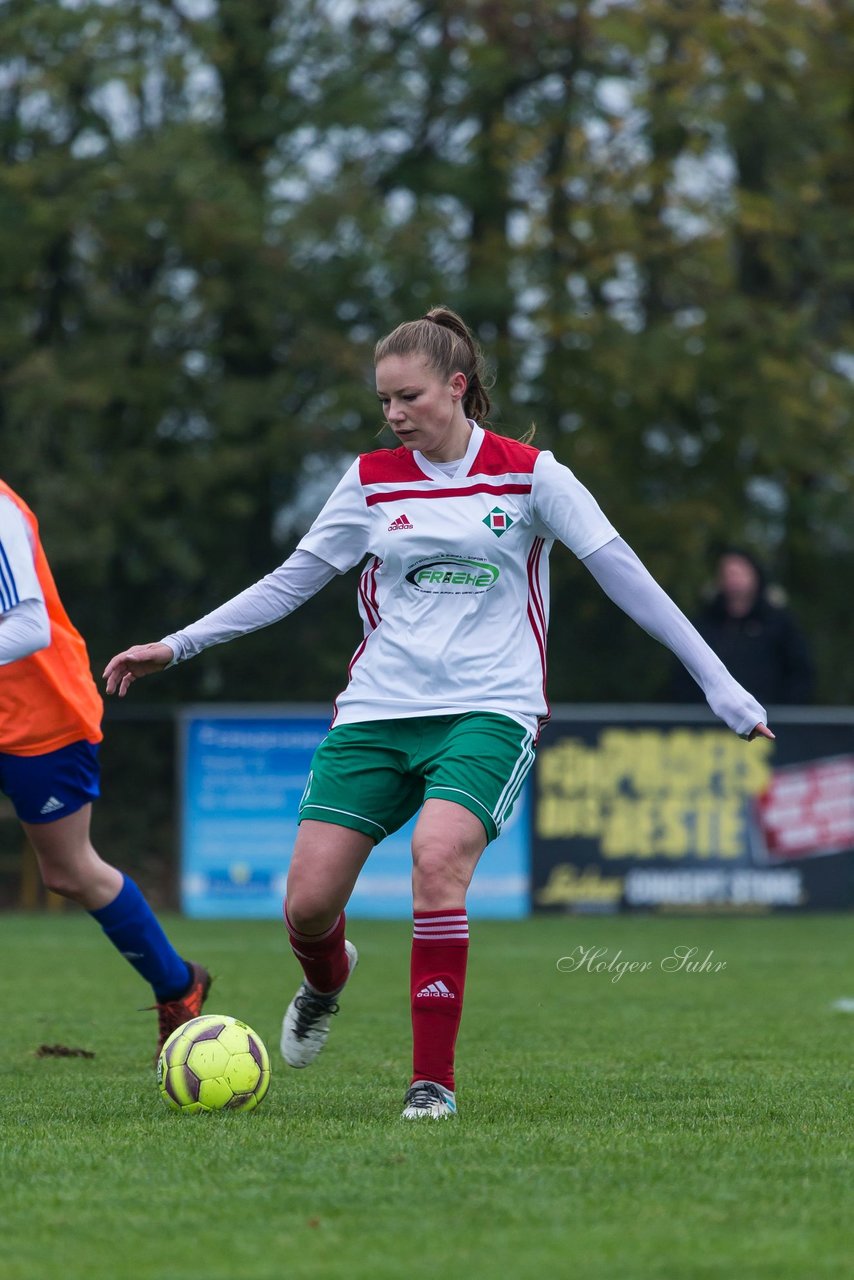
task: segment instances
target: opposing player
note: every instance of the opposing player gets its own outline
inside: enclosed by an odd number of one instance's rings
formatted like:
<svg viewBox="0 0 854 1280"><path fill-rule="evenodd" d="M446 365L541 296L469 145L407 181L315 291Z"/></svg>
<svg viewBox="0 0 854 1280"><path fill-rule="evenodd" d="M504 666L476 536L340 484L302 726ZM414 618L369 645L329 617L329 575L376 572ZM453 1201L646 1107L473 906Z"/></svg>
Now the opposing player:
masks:
<svg viewBox="0 0 854 1280"><path fill-rule="evenodd" d="M462 319L446 308L434 308L424 318L400 325L375 350L377 394L399 447L365 454L353 463L293 555L274 572L198 622L158 643L133 647L112 659L105 672L108 691L124 695L135 679L283 617L339 574L363 562L357 595L365 636L352 658L346 690L338 697L330 732L314 756L300 811L301 820L288 878L285 918L292 946L306 977L284 1017L281 1049L290 1066L307 1067L321 1049L358 954L345 935L345 908L361 868L375 845L420 810L412 842L414 928L411 955L413 1070L402 1115L407 1119L451 1117L456 1111L454 1057L462 1008L469 940L465 896L479 857L509 817L532 763L539 729L549 712L545 693L549 550L556 538L572 549L618 606L677 654L703 689L713 710L739 735L771 737L762 707L734 680L611 525L587 490L551 454L484 429L489 407L479 351Z"/></svg>
<svg viewBox="0 0 854 1280"><path fill-rule="evenodd" d="M91 801L99 795L98 745L102 739L102 703L91 674L85 644L63 608L40 539L36 518L24 501L0 479L0 788L9 796L35 854L44 884L52 891L83 905L100 925L111 942L152 986L158 1014L158 1050L173 1029L200 1013L211 979L200 965L184 961L172 947L135 882L101 859L90 841Z"/></svg>

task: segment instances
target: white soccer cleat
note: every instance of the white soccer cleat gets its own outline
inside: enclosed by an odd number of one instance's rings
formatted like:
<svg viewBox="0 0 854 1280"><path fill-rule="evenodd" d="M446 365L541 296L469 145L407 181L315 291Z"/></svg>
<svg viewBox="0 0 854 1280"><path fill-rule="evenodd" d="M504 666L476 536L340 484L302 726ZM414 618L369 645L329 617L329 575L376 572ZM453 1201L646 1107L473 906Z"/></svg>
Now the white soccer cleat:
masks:
<svg viewBox="0 0 854 1280"><path fill-rule="evenodd" d="M419 1080L414 1082L407 1090L402 1118L406 1119L435 1118L447 1118L457 1114L455 1096L453 1092L434 1082Z"/></svg>
<svg viewBox="0 0 854 1280"><path fill-rule="evenodd" d="M300 986L283 1019L280 1047L282 1056L287 1064L296 1068L303 1068L311 1064L324 1046L328 1037L331 1018L339 1009L337 998L341 990L328 994L317 993L304 981ZM348 981L358 962L358 954L354 944L345 940L345 946L349 967Z"/></svg>

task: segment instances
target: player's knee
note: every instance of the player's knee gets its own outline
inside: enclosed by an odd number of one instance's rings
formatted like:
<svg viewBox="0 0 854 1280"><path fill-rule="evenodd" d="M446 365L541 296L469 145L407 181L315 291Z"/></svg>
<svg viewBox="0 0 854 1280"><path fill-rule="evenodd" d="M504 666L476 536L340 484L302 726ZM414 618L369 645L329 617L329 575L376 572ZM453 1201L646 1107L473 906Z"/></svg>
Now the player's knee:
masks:
<svg viewBox="0 0 854 1280"><path fill-rule="evenodd" d="M81 878L74 868L64 866L42 865L41 874L44 887L49 891L57 895L74 901L81 900L85 893L85 886Z"/></svg>
<svg viewBox="0 0 854 1280"><path fill-rule="evenodd" d="M413 846L413 894L420 910L440 909L449 905L450 901L464 900L470 877L467 869L454 854L447 849L431 842Z"/></svg>
<svg viewBox="0 0 854 1280"><path fill-rule="evenodd" d="M294 931L308 935L322 933L334 923L340 913L336 905L330 904L321 893L309 890L293 892L289 889L285 904L287 921Z"/></svg>

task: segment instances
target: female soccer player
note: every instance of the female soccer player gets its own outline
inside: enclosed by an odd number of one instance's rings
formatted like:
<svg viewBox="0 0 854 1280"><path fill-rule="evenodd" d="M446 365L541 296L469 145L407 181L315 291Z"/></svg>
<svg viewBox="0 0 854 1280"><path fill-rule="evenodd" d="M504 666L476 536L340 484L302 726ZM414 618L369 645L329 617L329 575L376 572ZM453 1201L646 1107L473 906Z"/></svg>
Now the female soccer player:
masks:
<svg viewBox="0 0 854 1280"><path fill-rule="evenodd" d="M152 986L159 1019L158 1051L172 1030L200 1013L211 979L202 966L184 961L172 947L135 882L101 859L90 841L91 800L99 795L98 745L101 740L102 703L91 674L85 645L63 608L40 540L36 517L20 497L0 479L0 788L9 796L36 856L43 882L52 891L83 905L100 925L112 943Z"/></svg>
<svg viewBox="0 0 854 1280"><path fill-rule="evenodd" d="M358 958L345 936L345 906L372 846L420 810L412 843L414 930L411 955L413 1067L403 1118L444 1117L455 1114L454 1051L461 1015L468 949L466 893L478 859L508 818L532 763L539 729L548 713L545 689L549 551L556 538L572 549L618 606L678 655L702 688L712 709L739 735L770 737L763 708L735 681L613 528L587 490L552 454L485 430L489 404L480 352L460 316L437 307L424 317L401 325L376 346L376 392L399 447L363 454L350 467L293 555L278 569L203 619L155 644L135 646L112 659L105 671L107 690L123 696L135 679L286 616L334 577L364 561L357 596L365 634L350 663L347 686L336 702L331 730L315 754L300 810L301 821L288 876L285 922L305 979L284 1017L281 1048L288 1064L307 1067L324 1045L339 996Z"/></svg>

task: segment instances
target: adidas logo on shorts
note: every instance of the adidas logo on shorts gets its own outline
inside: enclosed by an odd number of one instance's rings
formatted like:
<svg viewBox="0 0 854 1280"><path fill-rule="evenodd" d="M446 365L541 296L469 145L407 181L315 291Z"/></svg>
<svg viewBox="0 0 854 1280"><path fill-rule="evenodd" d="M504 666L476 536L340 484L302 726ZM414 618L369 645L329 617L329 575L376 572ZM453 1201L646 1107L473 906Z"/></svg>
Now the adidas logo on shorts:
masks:
<svg viewBox="0 0 854 1280"><path fill-rule="evenodd" d="M64 803L54 796L51 796L40 809L40 815L47 815L65 807Z"/></svg>

